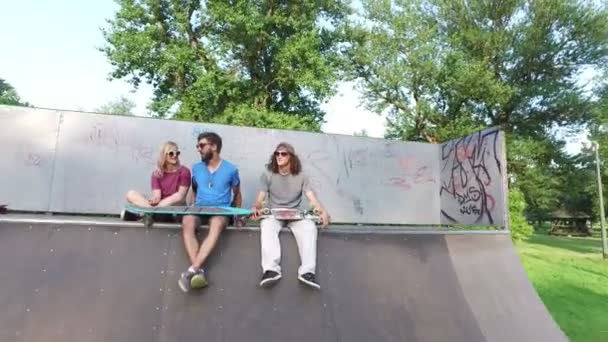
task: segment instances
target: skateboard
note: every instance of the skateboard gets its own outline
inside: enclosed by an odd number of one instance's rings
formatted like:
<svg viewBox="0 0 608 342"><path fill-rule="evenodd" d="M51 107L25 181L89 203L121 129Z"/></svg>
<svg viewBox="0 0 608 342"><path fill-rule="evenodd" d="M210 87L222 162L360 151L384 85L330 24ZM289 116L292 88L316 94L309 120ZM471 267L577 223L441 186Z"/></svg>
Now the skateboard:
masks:
<svg viewBox="0 0 608 342"><path fill-rule="evenodd" d="M262 208L260 218L267 218L271 217L280 220L284 220L289 221L305 219L311 219L317 223L321 223L320 214L316 209L311 209L306 211L298 209L282 208L276 208L272 209L266 208Z"/></svg>
<svg viewBox="0 0 608 342"><path fill-rule="evenodd" d="M214 216L249 216L253 212L249 209L220 206L178 206L156 207L149 208L141 207L131 204L126 204L124 209L130 212L142 214L144 215L143 222L146 227L152 227L154 220L154 215L174 215L172 216L187 215Z"/></svg>

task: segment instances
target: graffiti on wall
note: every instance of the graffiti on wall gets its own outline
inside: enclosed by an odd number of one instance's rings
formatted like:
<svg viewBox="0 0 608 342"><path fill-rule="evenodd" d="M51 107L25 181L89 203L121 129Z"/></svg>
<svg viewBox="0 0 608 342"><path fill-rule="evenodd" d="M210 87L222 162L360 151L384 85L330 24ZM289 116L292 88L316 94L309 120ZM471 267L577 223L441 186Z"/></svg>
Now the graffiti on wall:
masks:
<svg viewBox="0 0 608 342"><path fill-rule="evenodd" d="M102 147L116 150L123 149L127 150L127 154L131 159L137 163L152 163L155 157L156 151L150 146L148 146L143 142L131 138L132 134L127 133L119 126L114 123L108 123L99 121L93 124L89 130L85 137L85 144L93 145L96 147Z"/></svg>
<svg viewBox="0 0 608 342"><path fill-rule="evenodd" d="M460 224L502 224L502 201L503 191L502 177L505 167L501 161L501 148L500 133L498 129L489 129L442 144L441 149L441 185L440 189L441 203L441 223Z"/></svg>
<svg viewBox="0 0 608 342"><path fill-rule="evenodd" d="M435 176L434 177L432 166L419 161L415 157L411 156L407 157L398 158L397 163L399 172L399 176L394 176L390 177L386 180L386 184L399 188L405 191L407 191L418 185L428 183L436 183Z"/></svg>
<svg viewBox="0 0 608 342"><path fill-rule="evenodd" d="M322 191L325 185L334 188L338 196L346 203L350 202L355 213L362 215L364 214L365 206L362 200L357 194L356 190L348 187L348 180L351 176L353 170L364 165L367 161L366 151L360 150L344 149L337 143L333 146L335 150L335 154L323 149L316 149L304 154L302 160L310 171L310 184L315 191ZM332 156L339 156L339 168L330 167L333 161Z"/></svg>
<svg viewBox="0 0 608 342"><path fill-rule="evenodd" d="M311 185L323 194L329 190L333 192L332 200L359 217L365 216L371 208L387 207L395 203L403 203L403 199L419 198L431 203L432 195L428 192L439 188L438 172L439 164L435 153L423 153L414 149L410 150L403 149L401 145L393 144L393 151L388 144L377 146L370 144L364 144L359 141L352 143L330 140L331 143L324 144L321 148L312 149L302 154L302 162L310 172ZM433 211L435 218L439 209L437 200L437 205ZM434 152L439 149L427 149Z"/></svg>

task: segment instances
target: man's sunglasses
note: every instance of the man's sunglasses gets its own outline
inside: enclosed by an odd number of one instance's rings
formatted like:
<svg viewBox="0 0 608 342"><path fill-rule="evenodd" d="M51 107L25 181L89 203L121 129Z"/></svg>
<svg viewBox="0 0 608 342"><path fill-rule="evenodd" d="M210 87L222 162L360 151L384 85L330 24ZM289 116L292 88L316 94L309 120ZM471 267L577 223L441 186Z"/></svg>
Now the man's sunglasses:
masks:
<svg viewBox="0 0 608 342"><path fill-rule="evenodd" d="M177 156L178 156L182 153L179 151L171 151L167 153L168 155L172 157Z"/></svg>
<svg viewBox="0 0 608 342"><path fill-rule="evenodd" d="M205 148L205 146L209 145L205 143L198 143L200 144L196 145L198 149L202 149L201 150Z"/></svg>
<svg viewBox="0 0 608 342"><path fill-rule="evenodd" d="M278 157L278 156L282 156L284 157L289 155L289 152L279 151L275 152L274 151L274 155Z"/></svg>

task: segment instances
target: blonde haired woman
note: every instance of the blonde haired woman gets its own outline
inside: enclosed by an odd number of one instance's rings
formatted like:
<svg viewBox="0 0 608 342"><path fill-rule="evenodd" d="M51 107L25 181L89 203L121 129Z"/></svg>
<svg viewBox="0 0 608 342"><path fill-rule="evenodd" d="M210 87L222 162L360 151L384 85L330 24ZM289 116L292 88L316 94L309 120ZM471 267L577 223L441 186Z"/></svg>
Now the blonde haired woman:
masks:
<svg viewBox="0 0 608 342"><path fill-rule="evenodd" d="M188 190L191 184L191 171L186 167L181 165L179 158L180 152L176 143L169 141L161 146L158 160L157 167L151 176L151 187L152 191L151 196L147 198L142 194L133 190L128 191L126 195L127 202L142 207L158 207L176 205L185 205L185 201ZM137 220L141 216L123 210L120 217L124 220Z"/></svg>

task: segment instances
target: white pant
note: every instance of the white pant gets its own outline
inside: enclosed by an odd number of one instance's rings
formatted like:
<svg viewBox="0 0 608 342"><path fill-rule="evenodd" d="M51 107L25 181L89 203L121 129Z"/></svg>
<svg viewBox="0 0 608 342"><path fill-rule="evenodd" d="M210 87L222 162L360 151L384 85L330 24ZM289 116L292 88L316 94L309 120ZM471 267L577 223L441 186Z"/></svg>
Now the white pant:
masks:
<svg viewBox="0 0 608 342"><path fill-rule="evenodd" d="M280 265L281 257L281 248L279 238L279 233L281 229L285 225L289 227L293 234L297 244L301 262L301 264L298 270L298 275L302 275L309 272L315 273L316 265L317 229L315 224L312 220L306 219L295 221L280 221L273 218L266 218L261 221L261 263L263 272L270 271L274 271L281 274L281 269Z"/></svg>

